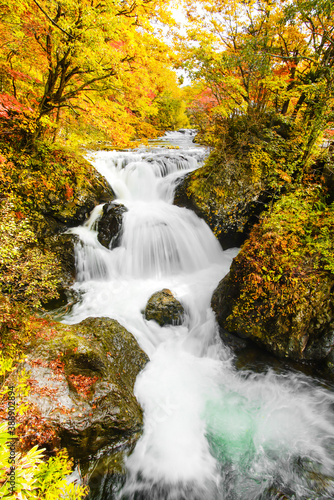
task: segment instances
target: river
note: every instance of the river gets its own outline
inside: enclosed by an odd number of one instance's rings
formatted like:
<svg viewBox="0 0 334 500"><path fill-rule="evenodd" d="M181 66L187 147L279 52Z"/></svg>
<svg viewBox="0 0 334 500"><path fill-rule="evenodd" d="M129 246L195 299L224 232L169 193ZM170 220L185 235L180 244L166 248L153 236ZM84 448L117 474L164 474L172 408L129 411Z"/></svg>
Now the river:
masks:
<svg viewBox="0 0 334 500"><path fill-rule="evenodd" d="M221 341L210 301L214 289L226 274L238 249L223 251L208 226L191 211L173 205L174 188L180 177L202 165L207 153L204 148L192 143L190 131L169 133L162 142L156 141L152 147L123 152L107 151L91 154L91 161L112 187L119 203L128 208L123 217L123 228L120 245L112 250L105 249L97 240L96 223L103 207L96 207L85 224L73 230L81 239L76 249L77 279L74 288L82 298L66 319L67 323L76 323L90 316L106 316L116 319L132 333L151 360L136 380L135 394L144 411L144 430L132 453L126 457L126 480L116 497L123 500L205 500L334 499L334 441L333 396L329 389L319 381L294 370L276 370L269 368L259 373L248 370L236 370L234 353ZM161 327L153 321L146 321L142 313L150 296L167 287L183 305L186 312L182 325ZM109 498L105 491L103 499Z"/></svg>

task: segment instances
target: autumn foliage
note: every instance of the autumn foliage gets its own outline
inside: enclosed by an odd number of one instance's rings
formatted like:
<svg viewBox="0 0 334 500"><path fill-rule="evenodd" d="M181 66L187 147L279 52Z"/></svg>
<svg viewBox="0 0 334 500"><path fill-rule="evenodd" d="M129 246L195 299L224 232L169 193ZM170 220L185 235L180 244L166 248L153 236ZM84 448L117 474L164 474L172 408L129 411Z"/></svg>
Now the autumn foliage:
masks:
<svg viewBox="0 0 334 500"><path fill-rule="evenodd" d="M301 0L270 2L266 0L228 2L224 0L202 0L196 3L186 1L188 21L187 36L179 41L184 67L197 86L202 86L202 92L196 102L204 104L204 96L210 93L216 101L208 113L203 113L200 105L190 107L195 122L200 124L201 135L206 142L213 144L217 136L224 137L231 121L241 116L254 127L260 128L265 116L275 116L282 124L281 130L286 140L290 131L297 132L302 140L300 147L300 156L305 164L310 164L319 139L332 120L334 51L333 32L333 2L326 0Z"/></svg>
<svg viewBox="0 0 334 500"><path fill-rule="evenodd" d="M10 1L0 3L0 121L2 125L2 135L17 138L20 132L22 145L34 143L40 137L67 141L82 142L82 136L89 136L90 140L108 140L117 146L123 146L140 133L142 122L149 121L159 112L158 98L167 90L176 90L174 73L169 69L173 60L171 51L163 41L156 22L168 24L172 22L167 6L156 0L138 0L134 3L63 0L52 2L45 0L32 0L16 2Z"/></svg>

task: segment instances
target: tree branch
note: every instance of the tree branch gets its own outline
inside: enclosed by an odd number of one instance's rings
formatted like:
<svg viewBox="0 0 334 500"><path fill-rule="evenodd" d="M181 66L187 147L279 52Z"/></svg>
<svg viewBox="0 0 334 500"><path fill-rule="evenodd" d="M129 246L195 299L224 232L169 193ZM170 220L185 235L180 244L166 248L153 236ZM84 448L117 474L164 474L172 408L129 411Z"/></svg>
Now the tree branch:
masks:
<svg viewBox="0 0 334 500"><path fill-rule="evenodd" d="M100 81L112 76L115 76L116 72L112 72L102 76L94 78L87 82L83 84L79 87L74 90L69 92L60 99L59 102L61 103L70 99L80 92L90 90L86 88L93 83Z"/></svg>
<svg viewBox="0 0 334 500"><path fill-rule="evenodd" d="M49 16L36 0L33 0L34 2L37 6L47 18L50 22L67 36L73 39L75 38L71 35L71 34L67 32L63 29L51 18Z"/></svg>

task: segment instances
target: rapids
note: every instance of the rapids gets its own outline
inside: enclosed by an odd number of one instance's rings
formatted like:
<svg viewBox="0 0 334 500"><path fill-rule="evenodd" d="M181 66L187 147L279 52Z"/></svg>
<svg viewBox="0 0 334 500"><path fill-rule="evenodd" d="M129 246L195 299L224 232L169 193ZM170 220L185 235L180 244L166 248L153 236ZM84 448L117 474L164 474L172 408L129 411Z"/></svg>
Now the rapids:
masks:
<svg viewBox="0 0 334 500"><path fill-rule="evenodd" d="M315 379L294 371L257 373L235 370L232 351L221 342L210 302L213 291L228 270L239 249L222 250L208 226L191 211L172 205L175 185L181 177L201 165L207 153L206 149L192 144L192 134L173 132L162 138L165 142L178 145L179 149L168 149L159 140L152 148L121 152L99 152L91 155L91 161L112 187L119 202L129 208L123 217L123 228L120 246L111 250L104 248L97 240L96 223L103 207L96 207L85 225L71 230L81 238L76 249L77 280L74 287L81 295L81 300L64 321L68 323L76 323L90 316L106 316L116 319L132 333L151 360L136 381L135 394L144 411L144 430L132 453L126 459L127 478L117 495L117 499L174 500L188 500L327 499L334 498L334 443L333 394ZM150 296L163 288L169 288L185 308L186 313L183 325L161 327L155 322L145 320L142 313ZM115 498L110 494L104 493L103 498Z"/></svg>

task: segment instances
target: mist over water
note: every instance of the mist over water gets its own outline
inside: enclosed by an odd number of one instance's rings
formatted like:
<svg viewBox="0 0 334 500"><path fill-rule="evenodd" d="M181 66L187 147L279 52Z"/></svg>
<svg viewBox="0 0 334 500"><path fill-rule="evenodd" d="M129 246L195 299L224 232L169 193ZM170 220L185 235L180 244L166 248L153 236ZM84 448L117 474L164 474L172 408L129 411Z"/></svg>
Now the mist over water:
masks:
<svg viewBox="0 0 334 500"><path fill-rule="evenodd" d="M207 154L203 148L193 145L189 134L169 133L166 139L178 145L180 149L172 150L162 147L125 152L98 152L91 157L97 169L113 187L118 201L129 209L123 216L123 229L119 247L108 250L97 241L96 224L103 207L96 207L85 225L71 230L81 238L76 248L77 280L74 288L82 294L82 300L65 320L69 323L76 323L90 316L106 316L116 319L132 333L151 360L136 380L135 394L144 411L144 431L133 452L126 460L127 480L118 494L119 500L190 500L325 499L334 498L334 441L333 394L311 378L292 372L279 374L272 371L265 373L239 372L234 368L232 352L220 340L210 301L214 289L226 274L238 249L223 251L208 226L192 212L172 205L175 186L180 177L200 166ZM146 321L142 313L150 296L163 288L169 288L186 309L183 325L161 327L153 321Z"/></svg>

